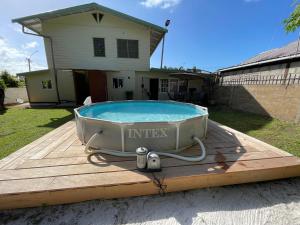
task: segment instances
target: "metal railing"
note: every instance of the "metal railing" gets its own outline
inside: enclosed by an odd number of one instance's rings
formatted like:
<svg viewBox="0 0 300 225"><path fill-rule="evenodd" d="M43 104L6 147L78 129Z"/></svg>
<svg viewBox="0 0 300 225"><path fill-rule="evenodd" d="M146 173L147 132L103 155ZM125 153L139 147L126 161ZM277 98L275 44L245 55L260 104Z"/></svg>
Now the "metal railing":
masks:
<svg viewBox="0 0 300 225"><path fill-rule="evenodd" d="M247 75L243 74L239 75L234 75L221 77L219 81L219 86L229 86L250 85L287 85L285 86L294 85L300 85L300 74L293 74L291 73L287 75L256 75L258 74Z"/></svg>

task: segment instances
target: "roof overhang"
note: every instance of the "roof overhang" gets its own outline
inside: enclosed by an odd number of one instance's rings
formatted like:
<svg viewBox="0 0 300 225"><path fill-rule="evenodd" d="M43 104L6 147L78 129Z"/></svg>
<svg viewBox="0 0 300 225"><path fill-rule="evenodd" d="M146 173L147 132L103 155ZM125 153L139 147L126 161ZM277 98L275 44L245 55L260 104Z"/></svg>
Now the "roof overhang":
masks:
<svg viewBox="0 0 300 225"><path fill-rule="evenodd" d="M27 72L22 73L18 73L15 75L20 76L25 76L37 74L41 73L50 72L50 70L49 69L45 69L43 70L39 70Z"/></svg>
<svg viewBox="0 0 300 225"><path fill-rule="evenodd" d="M218 72L223 73L221 72L226 72L235 70L242 69L259 65L262 65L272 63L284 61L289 60L296 59L300 58L300 54L296 54L294 55L293 55L277 58L267 60L256 62L240 65L235 66L222 69L218 70Z"/></svg>
<svg viewBox="0 0 300 225"><path fill-rule="evenodd" d="M47 12L33 15L14 19L11 21L14 23L18 23L27 28L39 34L43 33L42 32L42 21L64 16L98 10L106 13L111 14L136 23L149 28L150 30L150 56L154 52L159 43L165 34L168 30L164 28L148 22L117 11L103 6L96 3L91 3L67 8Z"/></svg>
<svg viewBox="0 0 300 225"><path fill-rule="evenodd" d="M185 80L193 80L202 79L210 77L211 77L215 74L198 73L179 72L177 73L169 73L170 77L172 77Z"/></svg>

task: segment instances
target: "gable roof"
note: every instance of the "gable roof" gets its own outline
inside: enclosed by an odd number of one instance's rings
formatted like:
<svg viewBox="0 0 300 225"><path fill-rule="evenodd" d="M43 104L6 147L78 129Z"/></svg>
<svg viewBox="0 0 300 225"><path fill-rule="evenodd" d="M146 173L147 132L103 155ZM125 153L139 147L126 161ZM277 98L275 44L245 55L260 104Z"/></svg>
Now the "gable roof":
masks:
<svg viewBox="0 0 300 225"><path fill-rule="evenodd" d="M167 29L137 18L103 6L96 3L88 3L90 4L85 4L67 8L56 10L24 17L18 18L12 20L13 23L18 23L27 28L39 34L41 33L42 29L42 21L64 16L86 12L98 10L114 15L141 25L147 27L151 29L150 40L150 51L151 55L157 47L163 36L167 31Z"/></svg>
<svg viewBox="0 0 300 225"><path fill-rule="evenodd" d="M298 39L297 41L292 42L280 48L271 49L271 50L263 52L245 61L238 65L218 70L221 72L229 71L231 70L240 69L252 66L264 64L272 62L281 61L288 59L295 58L300 58L300 43L298 43Z"/></svg>

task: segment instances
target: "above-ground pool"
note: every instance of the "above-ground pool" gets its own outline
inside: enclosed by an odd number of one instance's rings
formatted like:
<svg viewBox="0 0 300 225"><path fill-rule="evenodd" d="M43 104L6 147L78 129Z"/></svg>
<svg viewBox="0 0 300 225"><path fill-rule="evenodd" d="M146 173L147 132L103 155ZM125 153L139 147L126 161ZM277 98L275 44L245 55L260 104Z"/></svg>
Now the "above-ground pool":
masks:
<svg viewBox="0 0 300 225"><path fill-rule="evenodd" d="M85 106L75 109L75 116L76 120L77 134L82 143L85 144L96 134L100 134L93 141L91 147L99 149L105 149L109 151L134 152L139 147L145 147L153 151L167 152L172 153L180 151L195 144L195 137L201 140L206 136L208 113L207 108L190 104L171 101L118 101L114 102L109 102L97 103Z"/></svg>

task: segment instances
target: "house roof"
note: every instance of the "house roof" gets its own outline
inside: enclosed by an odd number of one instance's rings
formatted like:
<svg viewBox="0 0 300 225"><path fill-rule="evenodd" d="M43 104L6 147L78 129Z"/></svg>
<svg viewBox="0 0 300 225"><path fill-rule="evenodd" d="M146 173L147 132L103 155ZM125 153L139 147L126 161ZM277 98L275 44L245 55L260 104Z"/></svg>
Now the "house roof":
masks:
<svg viewBox="0 0 300 225"><path fill-rule="evenodd" d="M56 10L24 17L13 19L12 22L21 24L23 26L39 34L42 32L42 21L51 19L64 16L97 10L117 16L122 18L139 24L147 27L151 29L150 44L150 53L152 54L155 50L161 40L163 36L167 31L167 29L137 18L131 16L109 8L103 6L96 3L88 3L90 4L85 4L67 8Z"/></svg>
<svg viewBox="0 0 300 225"><path fill-rule="evenodd" d="M165 73L173 77L181 79L201 79L215 76L217 74L204 70L196 69L184 69L178 68L180 69L174 68L152 68L151 67L150 72L160 72Z"/></svg>
<svg viewBox="0 0 300 225"><path fill-rule="evenodd" d="M44 69L42 70L30 71L28 72L18 73L15 75L20 76L25 76L29 75L42 73L51 71L48 69Z"/></svg>
<svg viewBox="0 0 300 225"><path fill-rule="evenodd" d="M240 69L252 66L264 64L274 62L281 61L289 59L298 58L300 58L300 42L298 46L298 41L294 41L280 48L271 49L271 50L263 52L245 61L238 65L226 68L221 69L218 71L222 72Z"/></svg>

